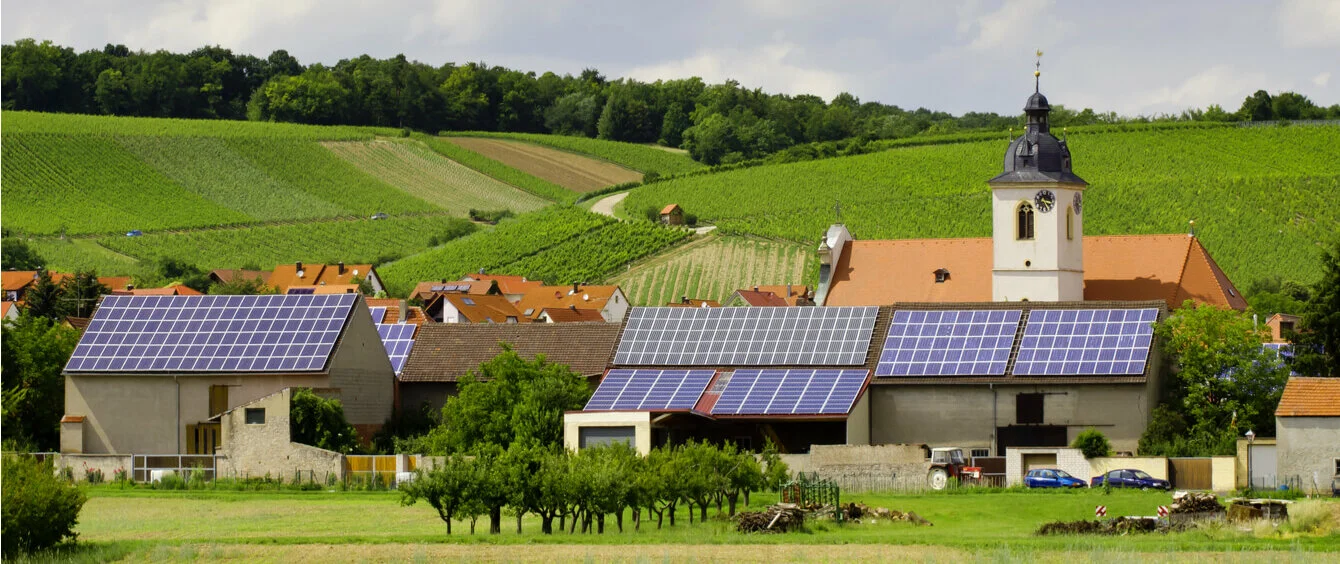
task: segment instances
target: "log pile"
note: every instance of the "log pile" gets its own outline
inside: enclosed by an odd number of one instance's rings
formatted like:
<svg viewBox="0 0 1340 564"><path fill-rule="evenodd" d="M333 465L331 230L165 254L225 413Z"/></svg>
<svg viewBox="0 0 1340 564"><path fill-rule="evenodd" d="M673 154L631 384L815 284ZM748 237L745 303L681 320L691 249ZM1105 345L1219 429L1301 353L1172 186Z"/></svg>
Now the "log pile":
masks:
<svg viewBox="0 0 1340 564"><path fill-rule="evenodd" d="M762 511L747 511L738 513L735 519L737 523L737 531L744 533L760 533L783 532L798 530L803 526L804 518L804 511L794 504L783 503L770 506Z"/></svg>
<svg viewBox="0 0 1340 564"><path fill-rule="evenodd" d="M1166 525L1152 519L1118 517L1113 519L1089 521L1085 520L1069 522L1059 522L1046 523L1037 531L1037 535L1090 534L1105 535L1125 535L1135 533L1143 533L1154 532L1167 529Z"/></svg>
<svg viewBox="0 0 1340 564"><path fill-rule="evenodd" d="M1173 496L1174 502L1170 507L1170 513L1177 514L1200 513L1212 513L1224 511L1224 507L1219 503L1215 494L1198 492L1178 492Z"/></svg>

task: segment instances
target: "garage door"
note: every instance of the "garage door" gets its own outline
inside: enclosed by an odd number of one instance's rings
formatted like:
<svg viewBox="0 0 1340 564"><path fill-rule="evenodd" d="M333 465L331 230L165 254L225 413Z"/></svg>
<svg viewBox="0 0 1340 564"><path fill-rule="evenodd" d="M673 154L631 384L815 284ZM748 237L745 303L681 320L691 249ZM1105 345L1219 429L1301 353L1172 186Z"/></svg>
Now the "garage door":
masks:
<svg viewBox="0 0 1340 564"><path fill-rule="evenodd" d="M618 442L623 442L630 445L635 445L635 426L616 426L614 427L583 427L579 429L579 445L580 449Z"/></svg>
<svg viewBox="0 0 1340 564"><path fill-rule="evenodd" d="M1022 455L1022 461L1025 472L1033 469L1044 468L1057 468L1057 455L1053 453L1041 454L1026 454Z"/></svg>
<svg viewBox="0 0 1340 564"><path fill-rule="evenodd" d="M1265 488L1273 488L1278 485L1277 474L1277 456L1276 445L1250 445L1250 472L1252 484L1256 487Z"/></svg>

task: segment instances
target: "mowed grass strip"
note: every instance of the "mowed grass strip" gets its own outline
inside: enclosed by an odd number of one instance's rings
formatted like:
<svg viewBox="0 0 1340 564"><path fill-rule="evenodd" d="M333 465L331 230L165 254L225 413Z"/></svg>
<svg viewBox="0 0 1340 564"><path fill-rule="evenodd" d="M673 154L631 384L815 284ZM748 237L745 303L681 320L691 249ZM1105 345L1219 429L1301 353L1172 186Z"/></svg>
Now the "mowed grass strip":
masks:
<svg viewBox="0 0 1340 564"><path fill-rule="evenodd" d="M577 192L584 193L619 184L642 181L643 173L607 162L586 157L577 154L514 140L467 137L448 137L448 141L455 144L507 165Z"/></svg>
<svg viewBox="0 0 1340 564"><path fill-rule="evenodd" d="M230 148L223 138L214 137L132 136L117 138L118 143L150 165L185 188L211 201L262 221L335 216L349 213L343 207L281 182Z"/></svg>
<svg viewBox="0 0 1340 564"><path fill-rule="evenodd" d="M188 226L241 224L251 221L251 216L218 204L184 188L135 156L111 138L98 136L37 134L5 134L2 146L4 202L2 223L11 230L34 234L73 234L118 232Z"/></svg>
<svg viewBox="0 0 1340 564"><path fill-rule="evenodd" d="M806 533L749 536L735 532L733 523L711 507L708 521L689 524L687 507L680 506L674 527L667 520L658 531L654 520L644 520L640 530L634 530L630 514L625 513L621 533L610 515L603 534L541 533L539 518L524 515L521 534L516 534L514 517L504 516L501 535L487 535L487 517L481 518L472 537L467 519L457 520L449 537L435 511L423 503L402 507L395 492L122 492L111 486L93 487L77 528L81 544L126 542L291 545L317 544L350 545L389 543L463 543L518 544L533 549L542 544L611 545L808 545L838 547L842 545L937 546L973 551L992 550L1131 551L1136 552L1277 550L1296 555L1309 551L1340 550L1340 536L1307 534L1260 534L1224 527L1178 533L1119 536L1035 536L1036 530L1046 522L1092 519L1095 505L1106 505L1110 515L1150 515L1171 500L1165 492L1116 491L1106 496L1101 490L905 495L844 493L844 500L904 511L913 511L934 524L927 527L904 522L866 521L839 524L811 519ZM776 494L759 493L752 496L753 510L776 501Z"/></svg>
<svg viewBox="0 0 1340 564"><path fill-rule="evenodd" d="M576 199L577 194L567 188L506 165L443 139L416 133L413 138L422 142L433 151L479 172L543 198L557 202L570 203Z"/></svg>
<svg viewBox="0 0 1340 564"><path fill-rule="evenodd" d="M639 144L575 136L544 134L469 131L465 132L445 132L441 134L456 137L478 137L519 140L592 156L631 169L645 173L655 172L663 176L685 173L706 168L703 164L692 160L685 151Z"/></svg>
<svg viewBox="0 0 1340 564"><path fill-rule="evenodd" d="M327 142L323 144L334 153L370 175L389 183L414 196L448 210L454 215L465 217L469 209L492 210L510 209L518 214L543 207L551 202L502 182L441 156L416 141L374 140L365 141Z"/></svg>
<svg viewBox="0 0 1340 564"><path fill-rule="evenodd" d="M800 244L732 236L711 236L676 248L635 266L630 270L613 277L610 282L622 286L634 305L659 306L685 297L723 301L737 289L749 289L756 285L803 284L815 259L814 255Z"/></svg>

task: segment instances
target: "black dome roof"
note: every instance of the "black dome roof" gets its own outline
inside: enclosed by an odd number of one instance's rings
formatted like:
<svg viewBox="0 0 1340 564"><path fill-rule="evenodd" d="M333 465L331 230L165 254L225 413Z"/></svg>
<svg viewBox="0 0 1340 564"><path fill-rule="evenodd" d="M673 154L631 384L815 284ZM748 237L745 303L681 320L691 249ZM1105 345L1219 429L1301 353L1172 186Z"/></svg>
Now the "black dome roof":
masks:
<svg viewBox="0 0 1340 564"><path fill-rule="evenodd" d="M1039 92L1034 92L1028 99L1024 108L1025 111L1034 110L1050 110L1050 107L1047 98Z"/></svg>
<svg viewBox="0 0 1340 564"><path fill-rule="evenodd" d="M1050 106L1046 97L1036 90L1028 99L1024 108L1027 118L1025 133L1011 142L1004 155L1002 173L989 182L996 183L1019 182L1052 182L1085 183L1082 179L1071 172L1071 155L1066 142L1057 138L1050 133L1049 120Z"/></svg>

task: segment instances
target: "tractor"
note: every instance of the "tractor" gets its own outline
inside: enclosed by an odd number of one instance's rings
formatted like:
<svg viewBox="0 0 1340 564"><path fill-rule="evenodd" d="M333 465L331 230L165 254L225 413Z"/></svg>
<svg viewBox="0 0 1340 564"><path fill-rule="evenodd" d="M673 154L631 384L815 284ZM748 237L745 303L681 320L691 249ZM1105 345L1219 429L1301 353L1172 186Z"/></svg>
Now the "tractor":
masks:
<svg viewBox="0 0 1340 564"><path fill-rule="evenodd" d="M960 484L979 483L983 470L979 467L969 466L963 454L963 449L958 447L931 448L931 464L927 475L928 485L934 490L942 490L946 488L950 478L957 478Z"/></svg>

